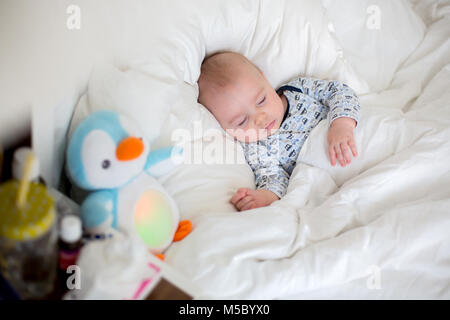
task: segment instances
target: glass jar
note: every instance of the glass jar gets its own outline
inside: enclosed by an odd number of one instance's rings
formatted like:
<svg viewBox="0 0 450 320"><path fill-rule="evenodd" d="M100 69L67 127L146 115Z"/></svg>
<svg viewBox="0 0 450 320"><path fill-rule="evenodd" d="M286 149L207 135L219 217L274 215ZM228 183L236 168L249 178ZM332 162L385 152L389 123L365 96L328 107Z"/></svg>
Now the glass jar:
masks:
<svg viewBox="0 0 450 320"><path fill-rule="evenodd" d="M0 270L5 278L23 299L38 299L43 298L52 292L56 281L57 267L57 235L56 216L53 199L48 195L45 186L31 181L24 208L20 209L16 206L16 198L20 183L14 179L0 185Z"/></svg>
<svg viewBox="0 0 450 320"><path fill-rule="evenodd" d="M3 159L3 149L1 143L0 146L0 182L1 180L2 175Z"/></svg>

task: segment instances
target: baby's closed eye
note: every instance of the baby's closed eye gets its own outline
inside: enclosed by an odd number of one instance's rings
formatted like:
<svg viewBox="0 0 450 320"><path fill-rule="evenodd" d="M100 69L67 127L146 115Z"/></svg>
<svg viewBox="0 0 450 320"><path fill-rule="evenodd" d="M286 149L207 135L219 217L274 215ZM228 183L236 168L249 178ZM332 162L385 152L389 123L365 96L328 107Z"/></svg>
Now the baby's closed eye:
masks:
<svg viewBox="0 0 450 320"><path fill-rule="evenodd" d="M238 125L238 126L242 126L247 122L248 116L246 116Z"/></svg>
<svg viewBox="0 0 450 320"><path fill-rule="evenodd" d="M263 105L266 100L266 97L265 96L261 99L260 100L257 104L257 106L259 106Z"/></svg>

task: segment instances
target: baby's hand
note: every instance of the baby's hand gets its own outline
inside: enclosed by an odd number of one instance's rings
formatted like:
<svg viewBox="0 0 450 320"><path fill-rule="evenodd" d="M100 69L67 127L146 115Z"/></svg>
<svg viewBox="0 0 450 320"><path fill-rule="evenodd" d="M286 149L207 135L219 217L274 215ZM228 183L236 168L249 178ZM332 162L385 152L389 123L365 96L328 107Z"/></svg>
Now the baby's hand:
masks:
<svg viewBox="0 0 450 320"><path fill-rule="evenodd" d="M260 207L268 206L273 202L280 198L272 192L268 190L261 189L255 190L247 188L240 188L233 196L229 201L235 206L237 210L242 211Z"/></svg>
<svg viewBox="0 0 450 320"><path fill-rule="evenodd" d="M328 135L329 150L330 162L333 167L336 163L336 159L338 160L342 167L344 167L351 162L350 149L355 158L357 154L356 146L354 140L353 130L356 126L356 122L354 119L346 117L342 117L333 121L330 127Z"/></svg>

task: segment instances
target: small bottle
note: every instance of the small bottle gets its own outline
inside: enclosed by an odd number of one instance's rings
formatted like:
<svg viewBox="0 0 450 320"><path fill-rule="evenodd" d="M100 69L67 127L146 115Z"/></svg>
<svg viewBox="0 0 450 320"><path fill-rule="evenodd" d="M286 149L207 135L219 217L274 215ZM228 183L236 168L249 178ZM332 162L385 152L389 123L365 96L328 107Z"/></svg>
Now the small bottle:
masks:
<svg viewBox="0 0 450 320"><path fill-rule="evenodd" d="M59 265L60 273L64 279L67 277L67 268L72 265L75 265L82 245L82 225L81 220L78 216L74 215L67 215L62 218L60 227L59 246Z"/></svg>

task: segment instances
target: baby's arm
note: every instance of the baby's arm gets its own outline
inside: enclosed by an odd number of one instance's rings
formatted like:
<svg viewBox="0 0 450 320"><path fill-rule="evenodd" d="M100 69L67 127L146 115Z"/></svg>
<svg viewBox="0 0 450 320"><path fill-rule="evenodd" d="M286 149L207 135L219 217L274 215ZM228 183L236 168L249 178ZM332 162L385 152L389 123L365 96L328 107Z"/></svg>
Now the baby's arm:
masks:
<svg viewBox="0 0 450 320"><path fill-rule="evenodd" d="M359 98L353 90L347 85L335 80L326 80L311 78L303 78L301 77L291 82L287 87L294 86L296 90L311 97L328 107L330 115L329 119L330 125L335 120L342 117L352 118L357 123L359 118L360 108Z"/></svg>
<svg viewBox="0 0 450 320"><path fill-rule="evenodd" d="M359 118L360 108L359 98L353 90L348 86L338 81L314 79L315 78L300 78L294 81L294 85L303 93L312 97L328 108L329 112L329 129L328 138L330 162L334 167L337 159L343 168L352 161L350 151L355 158L357 154L356 146L354 140L353 130L356 126Z"/></svg>
<svg viewBox="0 0 450 320"><path fill-rule="evenodd" d="M270 205L270 204L275 201L280 199L276 194L271 191L263 189L259 189L255 190L248 188L240 188L233 196L230 201L236 208L237 210L242 211Z"/></svg>
<svg viewBox="0 0 450 320"><path fill-rule="evenodd" d="M255 170L254 170L256 182L256 190L245 188L240 188L232 197L230 201L236 208L237 210L242 211L260 207L268 206L275 201L280 199L285 194L289 180L289 175L282 167L279 163L268 167L260 166Z"/></svg>
<svg viewBox="0 0 450 320"><path fill-rule="evenodd" d="M360 109L359 99L353 90L348 86L337 81L332 81L327 87L329 92L328 96L327 105L330 108L329 115L330 126L328 134L329 154L331 165L334 166L337 159L342 167L344 167L351 162L351 153L355 158L357 155L357 151L354 138L353 130L356 128L359 117Z"/></svg>

